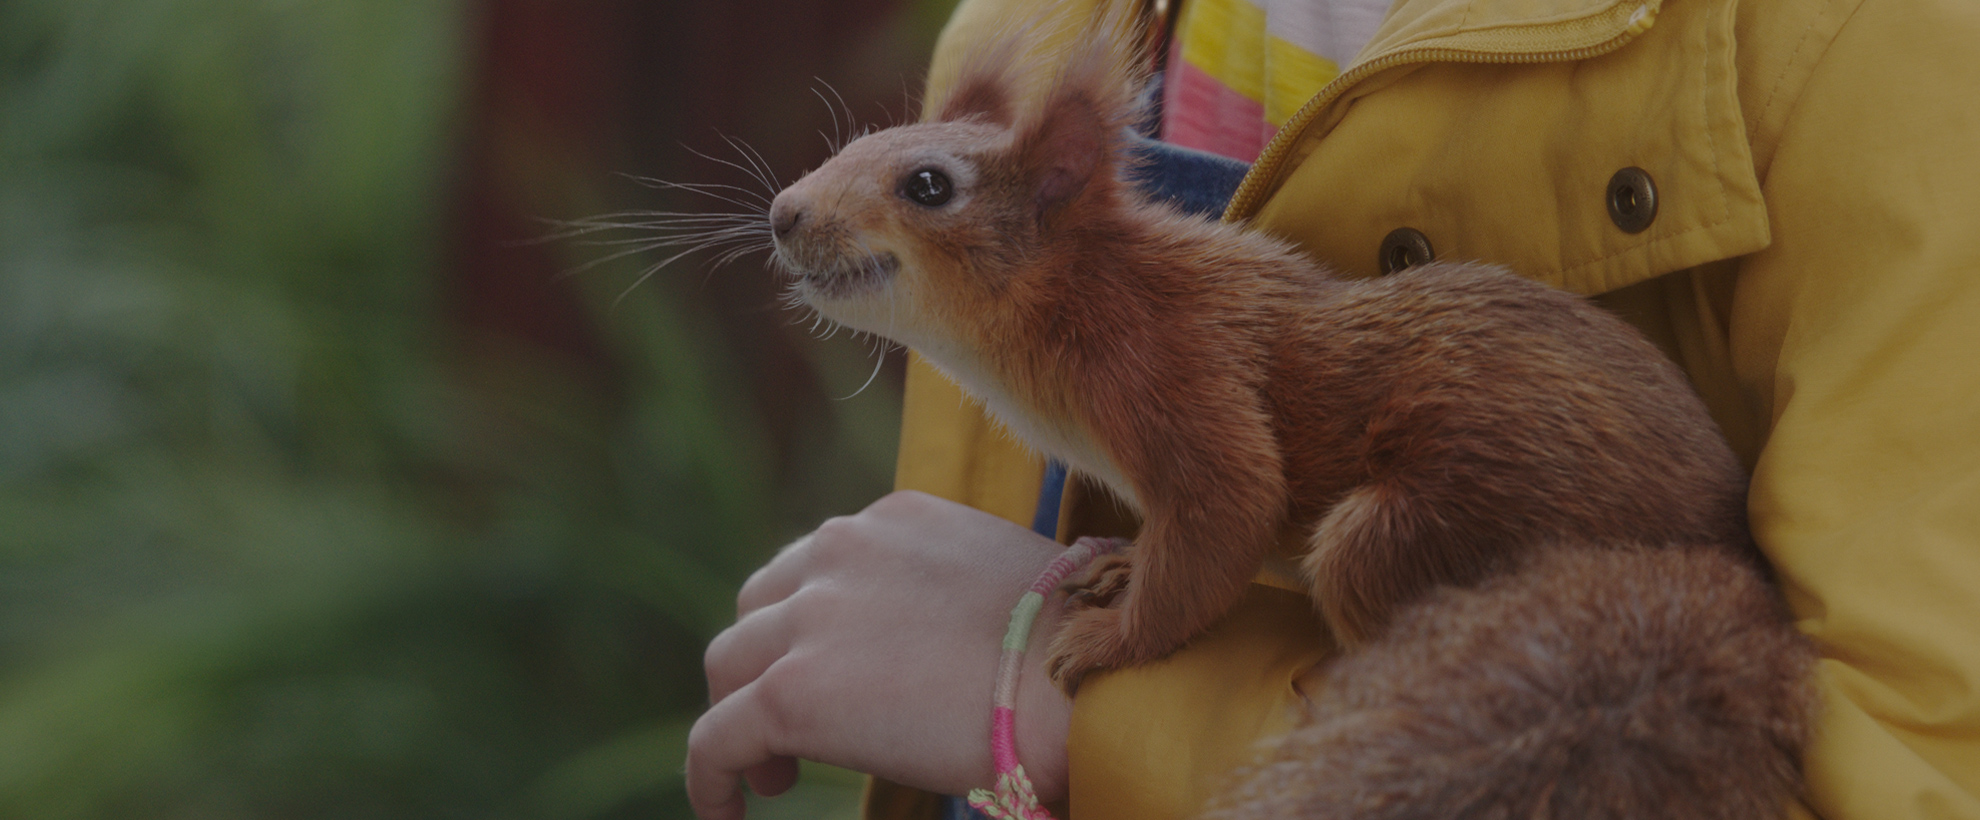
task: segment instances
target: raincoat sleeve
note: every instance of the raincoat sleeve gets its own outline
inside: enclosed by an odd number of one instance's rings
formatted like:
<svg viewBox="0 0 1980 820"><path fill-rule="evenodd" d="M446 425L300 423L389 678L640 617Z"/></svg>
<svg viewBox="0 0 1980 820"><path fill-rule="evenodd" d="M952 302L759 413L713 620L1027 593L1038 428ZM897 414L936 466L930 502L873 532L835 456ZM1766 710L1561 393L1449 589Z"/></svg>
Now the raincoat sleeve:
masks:
<svg viewBox="0 0 1980 820"><path fill-rule="evenodd" d="M1757 462L1749 501L1755 535L1774 563L1799 624L1821 647L1818 682L1825 704L1806 763L1811 808L1825 818L1980 818L1980 62L1972 59L1980 33L1980 6L1962 2L1905 3L1869 0L1855 9L1815 64L1793 105L1764 109L1752 128L1781 130L1762 175L1774 241L1742 264L1727 319L1733 367L1767 437Z"/></svg>

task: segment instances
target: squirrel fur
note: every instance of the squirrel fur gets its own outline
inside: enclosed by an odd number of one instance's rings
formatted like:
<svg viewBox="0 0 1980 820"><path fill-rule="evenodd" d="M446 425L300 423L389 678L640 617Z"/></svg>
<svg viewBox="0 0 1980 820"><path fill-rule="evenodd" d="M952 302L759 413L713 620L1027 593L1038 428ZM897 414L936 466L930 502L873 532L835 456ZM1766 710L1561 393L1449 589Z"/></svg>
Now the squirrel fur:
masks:
<svg viewBox="0 0 1980 820"><path fill-rule="evenodd" d="M1087 672L1145 664L1176 650L1231 609L1286 531L1304 540L1302 569L1318 614L1344 649L1323 668L1307 717L1275 753L1209 809L1214 818L1778 817L1800 786L1799 758L1813 707L1810 646L1790 625L1745 526L1745 474L1680 371L1632 328L1584 300L1485 265L1436 262L1368 281L1338 277L1271 236L1189 216L1136 194L1121 133L1139 117L1132 27L1096 23L1045 83L1027 82L1022 29L976 52L946 95L927 101L922 121L866 135L777 196L769 213L777 264L792 278L795 297L833 321L910 346L977 398L1017 437L1106 486L1143 519L1133 550L1092 574L1095 590L1070 609L1051 648L1050 675L1069 692Z"/></svg>

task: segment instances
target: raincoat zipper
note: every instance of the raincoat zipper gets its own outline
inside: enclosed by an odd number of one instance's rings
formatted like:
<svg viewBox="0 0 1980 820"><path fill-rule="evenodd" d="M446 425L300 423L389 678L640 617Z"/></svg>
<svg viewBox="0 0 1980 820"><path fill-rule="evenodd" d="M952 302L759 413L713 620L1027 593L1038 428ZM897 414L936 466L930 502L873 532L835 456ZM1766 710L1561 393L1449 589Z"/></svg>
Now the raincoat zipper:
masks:
<svg viewBox="0 0 1980 820"><path fill-rule="evenodd" d="M1267 182L1275 177L1286 155L1315 117L1356 84L1380 72L1404 65L1443 62L1486 64L1510 64L1581 61L1614 51L1649 29L1654 23L1658 4L1654 1L1631 6L1621 2L1604 14L1623 18L1621 30L1598 42L1564 49L1527 52L1503 52L1447 45L1405 47L1368 60L1339 75L1297 111L1273 136L1241 182L1222 218L1233 223L1249 218L1261 206ZM1523 28L1528 32L1556 29L1563 31L1587 25L1586 21L1567 21ZM1444 40L1463 39L1463 34L1439 38Z"/></svg>

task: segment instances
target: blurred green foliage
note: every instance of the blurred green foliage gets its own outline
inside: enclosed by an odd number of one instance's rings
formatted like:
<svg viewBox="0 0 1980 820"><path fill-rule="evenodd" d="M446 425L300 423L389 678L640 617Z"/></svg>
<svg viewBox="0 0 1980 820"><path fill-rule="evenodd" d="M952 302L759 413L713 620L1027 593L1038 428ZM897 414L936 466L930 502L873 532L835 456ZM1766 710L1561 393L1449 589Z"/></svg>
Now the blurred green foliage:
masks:
<svg viewBox="0 0 1980 820"><path fill-rule="evenodd" d="M898 396L884 385L829 407L789 453L771 453L731 359L688 287L657 285L617 301L638 264L576 281L615 375L607 390L526 349L496 358L464 354L444 303L448 193L468 71L467 8L441 0L9 0L0 3L0 817L688 817L678 782L686 729L705 701L698 661L704 641L732 617L733 587L783 539L886 488ZM760 806L759 817L845 817L858 780L819 768L795 796ZM814 348L821 383L843 396L867 377L867 349L846 344Z"/></svg>

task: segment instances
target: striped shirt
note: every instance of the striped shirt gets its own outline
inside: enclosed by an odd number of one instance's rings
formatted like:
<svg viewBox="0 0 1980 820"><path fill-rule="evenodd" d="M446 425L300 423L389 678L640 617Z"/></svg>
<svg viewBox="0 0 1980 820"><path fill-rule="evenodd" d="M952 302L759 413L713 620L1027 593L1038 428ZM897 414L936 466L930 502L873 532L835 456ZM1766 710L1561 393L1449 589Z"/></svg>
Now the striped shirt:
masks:
<svg viewBox="0 0 1980 820"><path fill-rule="evenodd" d="M1163 140L1247 162L1252 162L1275 131L1346 66L1373 35L1389 6L1389 0L1186 0L1171 48L1163 104Z"/></svg>

